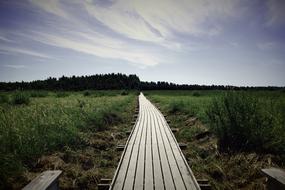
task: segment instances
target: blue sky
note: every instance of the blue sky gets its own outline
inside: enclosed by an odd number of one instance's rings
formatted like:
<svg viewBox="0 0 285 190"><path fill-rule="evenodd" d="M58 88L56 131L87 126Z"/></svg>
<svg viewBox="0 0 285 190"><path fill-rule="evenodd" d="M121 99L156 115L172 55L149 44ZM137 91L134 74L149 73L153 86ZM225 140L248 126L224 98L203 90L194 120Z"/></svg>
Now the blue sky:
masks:
<svg viewBox="0 0 285 190"><path fill-rule="evenodd" d="M50 76L55 77L77 75L90 75L100 73L119 72L129 74L137 74L141 80L154 81L166 81L178 83L199 84L216 84L244 86L265 86L270 85L285 86L285 1L280 0L149 0L0 0L0 81L27 81L46 78Z"/></svg>

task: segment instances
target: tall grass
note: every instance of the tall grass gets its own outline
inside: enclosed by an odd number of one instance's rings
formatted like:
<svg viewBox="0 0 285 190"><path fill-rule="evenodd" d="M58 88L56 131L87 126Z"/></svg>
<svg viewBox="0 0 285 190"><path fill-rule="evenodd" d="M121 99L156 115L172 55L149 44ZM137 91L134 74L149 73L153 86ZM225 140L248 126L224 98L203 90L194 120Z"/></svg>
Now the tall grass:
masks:
<svg viewBox="0 0 285 190"><path fill-rule="evenodd" d="M179 116L176 118L187 118L194 116L201 120L203 123L211 128L218 138L220 151L257 151L265 153L284 154L285 152L285 97L283 92L277 91L245 91L241 92L215 91L148 91L147 93L149 98L154 102L159 104L162 110L166 111L170 114ZM189 134L189 139L192 137ZM187 139L187 133L185 137Z"/></svg>
<svg viewBox="0 0 285 190"><path fill-rule="evenodd" d="M0 94L0 103L9 103L9 99L8 95L4 94Z"/></svg>
<svg viewBox="0 0 285 190"><path fill-rule="evenodd" d="M284 109L285 105L282 101L274 99L267 99L259 97L255 94L251 94L244 92L230 92L225 94L222 98L214 99L207 112L210 126L218 137L220 150L229 152L236 151L257 151L265 153L266 152L279 154L280 153L284 154L285 148L285 134Z"/></svg>
<svg viewBox="0 0 285 190"><path fill-rule="evenodd" d="M31 97L35 97L33 98L38 97L46 97L50 94L49 93L48 91L40 90L33 90L29 92L30 96Z"/></svg>
<svg viewBox="0 0 285 190"><path fill-rule="evenodd" d="M33 98L33 103L25 106L14 106L10 104L0 104L0 186L5 184L6 179L20 172L25 168L30 168L34 164L38 157L51 151L60 150L66 146L73 147L82 146L85 142L83 133L94 132L107 129L113 125L123 121L124 119L122 115L129 104L134 101L134 95L122 96L108 96L94 97L90 96L86 97L81 95L81 93L74 93L67 97L58 98L51 96L44 98Z"/></svg>
<svg viewBox="0 0 285 190"><path fill-rule="evenodd" d="M11 103L15 105L17 105L26 104L26 105L30 103L30 97L28 93L19 91L12 95Z"/></svg>

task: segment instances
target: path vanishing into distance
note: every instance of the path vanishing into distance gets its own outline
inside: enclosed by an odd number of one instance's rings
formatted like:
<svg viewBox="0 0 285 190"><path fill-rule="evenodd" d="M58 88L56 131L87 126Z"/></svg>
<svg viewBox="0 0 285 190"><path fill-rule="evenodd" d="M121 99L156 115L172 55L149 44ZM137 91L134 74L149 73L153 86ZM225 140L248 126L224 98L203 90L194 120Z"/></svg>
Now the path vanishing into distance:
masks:
<svg viewBox="0 0 285 190"><path fill-rule="evenodd" d="M195 190L200 188L172 132L167 122L161 112L141 93L139 96L139 114L128 140L117 169L111 184L110 189L115 190L120 190L124 189L128 190L133 189L143 190L141 189L149 190L162 190L166 189L175 190L173 189L181 190L185 189L190 190Z"/></svg>

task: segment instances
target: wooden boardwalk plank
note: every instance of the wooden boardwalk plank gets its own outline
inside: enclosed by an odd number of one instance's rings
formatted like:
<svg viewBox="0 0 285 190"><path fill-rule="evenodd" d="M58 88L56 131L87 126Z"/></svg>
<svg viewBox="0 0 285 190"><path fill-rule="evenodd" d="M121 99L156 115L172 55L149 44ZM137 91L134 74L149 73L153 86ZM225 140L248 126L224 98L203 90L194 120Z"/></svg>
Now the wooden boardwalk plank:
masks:
<svg viewBox="0 0 285 190"><path fill-rule="evenodd" d="M162 138L163 138L167 153L166 151L166 153L168 156L168 160L173 176L173 180L177 189L181 190L186 189L183 178L181 174L180 169L178 166L176 158L173 150L173 146L170 144L169 139L169 138L166 133L167 129L164 125L163 120L162 121L160 117L158 114L159 127L160 125L161 134Z"/></svg>
<svg viewBox="0 0 285 190"><path fill-rule="evenodd" d="M130 136L126 146L126 150L123 153L122 158L120 162L116 173L114 178L116 178L116 182L114 185L114 189L123 189L123 186L125 181L125 177L127 173L128 170L126 169L128 168L131 157L133 150L133 143L136 139L138 135L138 130L141 123L141 120L142 114L140 114L136 124L135 125L133 131ZM140 113L142 113L142 109L140 106Z"/></svg>
<svg viewBox="0 0 285 190"><path fill-rule="evenodd" d="M164 180L165 189L169 189L171 190L175 189L172 173L171 169L169 165L168 156L167 158L166 150L164 142L162 138L161 130L157 120L157 118L154 112L154 110L152 110L152 116L155 122L154 127L155 125L156 136L158 143L158 147L161 164L163 166L162 169L163 176Z"/></svg>
<svg viewBox="0 0 285 190"><path fill-rule="evenodd" d="M111 184L110 189L120 190L124 189L129 190L129 189L150 190L154 189L158 190L175 189L180 190L187 189L192 190L200 189L198 184L180 149L176 140L166 120L159 110L144 97L142 92L139 97L139 115L128 140L127 145L123 153L118 167Z"/></svg>
<svg viewBox="0 0 285 190"><path fill-rule="evenodd" d="M122 189L133 189L134 181L136 172L136 168L138 163L138 154L141 147L140 145L142 137L142 131L144 127L145 117L145 109L143 109L142 114L142 121L139 123L141 124L138 129L138 137L135 141L134 144L133 148L134 147L129 166L125 181L124 188Z"/></svg>
<svg viewBox="0 0 285 190"><path fill-rule="evenodd" d="M147 119L148 113L147 115L146 113L144 120L144 124L142 127L142 133L141 140L139 146L138 156L136 170L136 174L135 178L134 189L143 189L144 187L144 181L145 163L145 152L146 136L147 138L146 133L148 118ZM145 112L147 113L147 111Z"/></svg>
<svg viewBox="0 0 285 190"><path fill-rule="evenodd" d="M154 119L150 116L151 126L150 124L152 135L152 154L154 175L154 188L157 189L164 189L164 184L162 172L162 168L159 153L158 144L156 135L155 124Z"/></svg>
<svg viewBox="0 0 285 190"><path fill-rule="evenodd" d="M153 151L152 144L152 131L150 119L150 115L148 113L147 122L147 129L146 142L145 149L146 147L145 168L145 173L144 188L150 190L152 190L154 187L154 182L153 177L154 179L153 162L153 154L152 149ZM148 112L148 109L147 110Z"/></svg>

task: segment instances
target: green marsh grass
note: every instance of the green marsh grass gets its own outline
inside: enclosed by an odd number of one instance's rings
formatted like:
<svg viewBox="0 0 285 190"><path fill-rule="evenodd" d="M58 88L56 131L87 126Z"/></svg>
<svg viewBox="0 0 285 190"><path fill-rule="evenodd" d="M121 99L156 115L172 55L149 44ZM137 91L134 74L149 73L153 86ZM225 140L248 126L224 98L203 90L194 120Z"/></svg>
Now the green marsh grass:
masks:
<svg viewBox="0 0 285 190"><path fill-rule="evenodd" d="M11 102L13 105L17 105L26 104L26 105L30 103L30 95L28 93L20 91L18 91L14 93L11 98Z"/></svg>
<svg viewBox="0 0 285 190"><path fill-rule="evenodd" d="M38 97L29 97L30 103L19 106L15 106L0 102L0 186L4 186L8 178L16 175L26 169L31 168L36 161L41 155L58 150L62 150L65 147L77 147L84 146L85 141L84 139L89 132L93 132L106 130L114 125L124 121L126 109L129 109L129 105L134 102L135 97L132 92L127 96L121 96L119 92L106 91L104 92L97 92L103 96L85 96L80 92L49 92L52 96ZM12 99L19 96L18 92L14 94L11 92ZM60 94L60 98L56 97Z"/></svg>
<svg viewBox="0 0 285 190"><path fill-rule="evenodd" d="M256 94L252 94L245 92L229 92L220 98L214 99L207 112L210 127L215 133L219 140L219 144L220 150L229 152L234 151L258 151L264 153L284 154L285 150L285 115L284 111L285 105L285 101L279 97L263 97Z"/></svg>
<svg viewBox="0 0 285 190"><path fill-rule="evenodd" d="M260 171L262 168L275 167L284 168L285 162L284 131L285 121L285 95L284 91L248 91L240 92L218 91L168 91L146 91L147 97L154 103L159 106L160 110L167 115L167 119L171 121L169 126L180 129L175 135L179 143L180 141L188 144L187 149L183 152L196 178L203 178L208 179L213 189L264 189L264 183L263 177ZM210 131L210 135L200 139L196 138L198 134L202 134L205 131ZM200 95L193 95L197 93Z"/></svg>
<svg viewBox="0 0 285 190"><path fill-rule="evenodd" d="M218 137L221 150L234 151L254 151L269 152L277 154L280 153L285 154L285 96L283 91L238 91L234 92L230 91L204 91L147 91L148 97L154 102L158 103L162 109L167 111L169 114L184 115L183 117L196 117L212 130ZM188 130L184 132L190 134ZM184 134L183 136L188 136Z"/></svg>

